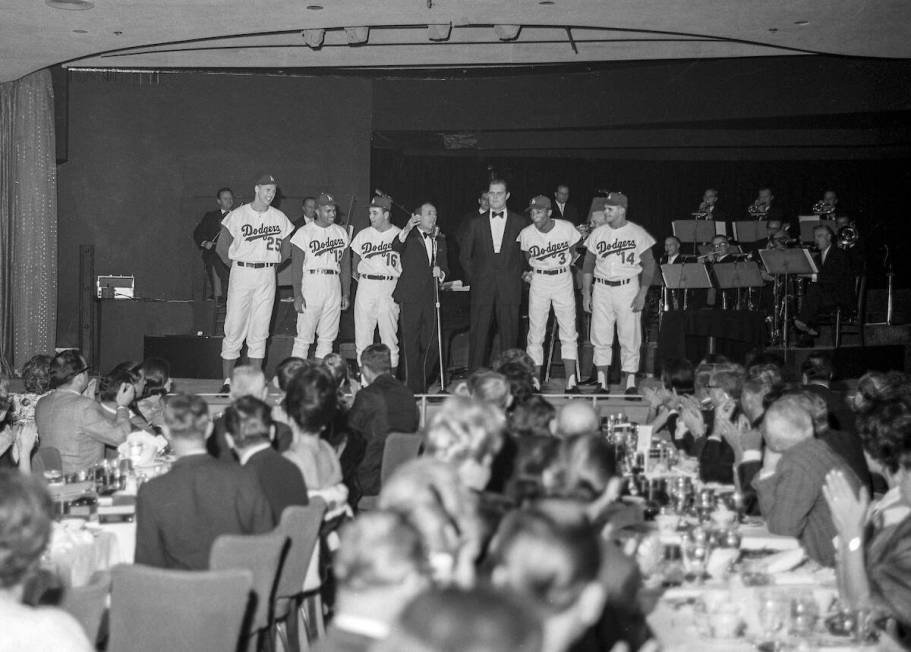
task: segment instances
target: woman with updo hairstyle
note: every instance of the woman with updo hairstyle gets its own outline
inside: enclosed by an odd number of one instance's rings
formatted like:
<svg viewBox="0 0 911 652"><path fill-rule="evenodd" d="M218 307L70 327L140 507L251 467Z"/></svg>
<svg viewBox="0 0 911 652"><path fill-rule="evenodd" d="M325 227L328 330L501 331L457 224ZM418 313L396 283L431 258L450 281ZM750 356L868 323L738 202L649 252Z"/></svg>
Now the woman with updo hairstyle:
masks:
<svg viewBox="0 0 911 652"><path fill-rule="evenodd" d="M25 392L12 394L12 409L11 420L16 423L33 423L36 404L38 400L51 391L50 363L53 357L46 355L38 354L29 359L22 368L22 376Z"/></svg>
<svg viewBox="0 0 911 652"><path fill-rule="evenodd" d="M52 529L52 500L40 480L15 471L0 469L0 621L2 625L2 650L51 650L63 652L89 652L93 649L81 627L73 617L61 610L49 607L33 608L21 603L25 585L39 567L41 557L49 543Z"/></svg>
<svg viewBox="0 0 911 652"><path fill-rule="evenodd" d="M163 410L163 398L171 391L172 383L170 375L170 363L162 358L152 357L143 361L139 371L144 383L142 395L136 402L136 409L156 431L161 431L164 425Z"/></svg>

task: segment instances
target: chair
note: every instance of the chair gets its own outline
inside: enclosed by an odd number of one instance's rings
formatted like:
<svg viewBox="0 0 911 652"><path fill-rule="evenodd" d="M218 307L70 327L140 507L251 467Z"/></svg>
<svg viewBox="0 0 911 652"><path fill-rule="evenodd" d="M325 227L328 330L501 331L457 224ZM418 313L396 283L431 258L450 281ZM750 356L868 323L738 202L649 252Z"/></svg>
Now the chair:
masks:
<svg viewBox="0 0 911 652"><path fill-rule="evenodd" d="M209 566L211 570L247 569L253 572L253 585L251 591L251 600L241 633L241 649L254 650L266 645L271 649L270 625L273 600L277 586L282 556L288 541L284 534L274 533L259 535L221 535L215 541L211 549Z"/></svg>
<svg viewBox="0 0 911 652"><path fill-rule="evenodd" d="M107 600L110 592L111 582L111 574L107 571L99 571L94 574L91 583L82 587L72 587L65 590L59 606L73 616L81 625L91 643L96 646L99 642L99 636L102 620L107 609Z"/></svg>
<svg viewBox="0 0 911 652"><path fill-rule="evenodd" d="M381 487L400 465L418 457L423 439L421 435L409 433L390 432L385 440L380 472L381 476ZM358 509L363 512L376 509L378 497L368 495L361 498L358 502Z"/></svg>
<svg viewBox="0 0 911 652"><path fill-rule="evenodd" d="M316 497L307 507L293 506L285 508L275 533L288 538L289 544L286 549L276 590L273 610L276 629L285 650L296 652L300 649L299 641L298 612L300 607L309 565L319 539L321 525L326 509L326 503Z"/></svg>
<svg viewBox="0 0 911 652"><path fill-rule="evenodd" d="M867 279L866 274L855 276L856 314L845 314L839 306L835 311L834 326L834 349L839 350L842 334L858 335L862 348L865 348L866 302L866 287Z"/></svg>
<svg viewBox="0 0 911 652"><path fill-rule="evenodd" d="M48 446L40 446L33 457L33 471L41 471L54 470L62 472L62 460L60 452L57 448ZM39 469L38 464L40 464L42 468Z"/></svg>
<svg viewBox="0 0 911 652"><path fill-rule="evenodd" d="M185 571L160 569L141 565L119 565L112 570L109 652L159 652L164 649L173 652L222 652L236 648L253 581L253 573L245 568L220 571Z"/></svg>

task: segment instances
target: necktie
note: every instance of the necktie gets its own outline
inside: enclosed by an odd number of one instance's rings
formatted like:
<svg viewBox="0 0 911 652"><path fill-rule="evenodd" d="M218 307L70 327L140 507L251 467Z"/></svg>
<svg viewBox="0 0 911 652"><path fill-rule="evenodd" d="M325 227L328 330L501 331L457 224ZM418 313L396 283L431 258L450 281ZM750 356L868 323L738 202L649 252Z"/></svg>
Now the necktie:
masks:
<svg viewBox="0 0 911 652"><path fill-rule="evenodd" d="M497 218L503 218L504 216L504 212L502 211L498 211L500 212L493 212L492 214L492 218L496 219Z"/></svg>

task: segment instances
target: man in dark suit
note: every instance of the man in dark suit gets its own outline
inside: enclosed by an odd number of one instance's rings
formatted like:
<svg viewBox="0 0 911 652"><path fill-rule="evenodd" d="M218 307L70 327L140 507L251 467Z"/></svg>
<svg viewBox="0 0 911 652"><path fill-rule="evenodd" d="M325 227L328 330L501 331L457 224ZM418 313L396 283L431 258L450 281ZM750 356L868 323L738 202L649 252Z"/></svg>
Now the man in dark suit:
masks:
<svg viewBox="0 0 911 652"><path fill-rule="evenodd" d="M300 467L273 449L271 438L271 407L260 399L250 396L245 396L238 399L225 410L224 417L226 429L225 437L230 447L236 450L241 465L247 468L257 477L272 511L275 522L279 521L283 510L290 505L305 506L309 503L306 485Z"/></svg>
<svg viewBox="0 0 911 652"><path fill-rule="evenodd" d="M579 216L575 205L568 203L570 193L568 185L563 184L558 185L554 193L553 219L563 219L569 221L575 225L579 225Z"/></svg>
<svg viewBox="0 0 911 652"><path fill-rule="evenodd" d="M821 312L839 307L849 309L854 303L854 288L850 262L845 252L833 245L834 234L828 225L821 224L814 228L814 239L819 252L816 262L819 272L815 283L811 283L808 287L799 316L794 322L795 327L813 337L819 334L813 326Z"/></svg>
<svg viewBox="0 0 911 652"><path fill-rule="evenodd" d="M831 358L827 353L821 351L811 352L801 366L801 378L804 390L812 392L820 396L826 403L828 410L828 418L829 426L833 429L853 433L855 429L855 414L847 404L844 392L836 391L831 388L831 381L834 375L834 369Z"/></svg>
<svg viewBox="0 0 911 652"><path fill-rule="evenodd" d="M361 364L362 376L366 386L357 393L348 417L349 428L362 434L367 443L364 457L358 468L359 483L365 495L375 495L379 494L382 457L386 439L390 432L414 433L419 428L419 413L413 392L391 375L390 349L384 344L373 344L363 351Z"/></svg>
<svg viewBox="0 0 911 652"><path fill-rule="evenodd" d="M433 370L438 355L437 350L435 303L435 284L439 283L449 274L446 241L437 228L437 212L434 204L426 203L419 208L392 243L393 250L399 253L402 270L392 297L400 305L399 320L401 332L401 350L404 357L407 385L415 393L426 393L428 370Z"/></svg>
<svg viewBox="0 0 911 652"><path fill-rule="evenodd" d="M226 296L230 269L216 252L216 242L221 231L221 223L225 216L232 210L234 203L234 197L230 188L225 187L218 190L216 196L218 209L207 212L194 230L193 237L197 247L201 250L206 274L212 288L211 298L218 296ZM216 291L216 276L220 284L220 295Z"/></svg>
<svg viewBox="0 0 911 652"><path fill-rule="evenodd" d="M509 193L504 180L491 180L488 191L490 207L488 214L475 217L466 227L460 253L461 263L467 280L471 286L470 315L470 345L469 366L471 371L487 365L492 337L492 326L495 319L500 337L501 351L518 346L519 315L522 292L522 274L527 264L517 242L518 235L529 222L525 217L506 209Z"/></svg>
<svg viewBox="0 0 911 652"><path fill-rule="evenodd" d="M171 437L171 445L177 458L170 471L141 485L137 497L135 562L163 568L190 570L208 570L211 545L222 534L257 534L270 531L275 525L273 515L259 482L253 474L235 464L228 464L217 460L206 454L205 435L210 425L207 404L200 397L192 395L176 395L168 399L164 415Z"/></svg>

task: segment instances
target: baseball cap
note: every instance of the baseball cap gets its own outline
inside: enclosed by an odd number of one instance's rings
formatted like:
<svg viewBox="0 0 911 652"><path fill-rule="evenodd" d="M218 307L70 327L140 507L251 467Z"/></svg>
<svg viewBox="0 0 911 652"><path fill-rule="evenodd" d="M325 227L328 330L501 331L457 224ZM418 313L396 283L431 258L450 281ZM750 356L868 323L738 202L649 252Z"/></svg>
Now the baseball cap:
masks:
<svg viewBox="0 0 911 652"><path fill-rule="evenodd" d="M278 186L278 181L273 175L269 174L264 174L257 178L255 185L274 185Z"/></svg>
<svg viewBox="0 0 911 652"><path fill-rule="evenodd" d="M627 197L623 193L617 192L610 192L605 199L604 204L606 206L621 206L627 209L628 205L628 201Z"/></svg>
<svg viewBox="0 0 911 652"><path fill-rule="evenodd" d="M317 202L318 206L322 207L332 205L338 205L334 197L328 193L324 192L319 195Z"/></svg>
<svg viewBox="0 0 911 652"><path fill-rule="evenodd" d="M529 212L534 209L543 209L547 210L551 209L552 205L550 199L543 195L538 195L531 199L529 206L525 212Z"/></svg>
<svg viewBox="0 0 911 652"><path fill-rule="evenodd" d="M384 196L376 196L371 200L370 207L378 207L388 211L391 209L391 198Z"/></svg>

